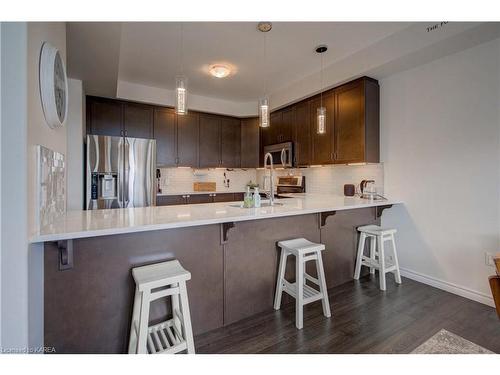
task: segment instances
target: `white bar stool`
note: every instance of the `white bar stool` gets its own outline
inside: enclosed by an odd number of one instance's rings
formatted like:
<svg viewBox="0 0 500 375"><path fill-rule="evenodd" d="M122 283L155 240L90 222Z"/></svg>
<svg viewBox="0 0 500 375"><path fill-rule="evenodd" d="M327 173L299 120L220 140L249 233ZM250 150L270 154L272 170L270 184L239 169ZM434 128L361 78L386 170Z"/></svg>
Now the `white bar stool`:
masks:
<svg viewBox="0 0 500 375"><path fill-rule="evenodd" d="M131 271L136 285L129 344L129 354L144 354L177 353L187 349L187 353L195 353L186 284L186 280L191 279L191 273L185 270L177 260L164 262L135 268ZM150 304L153 300L171 295L172 311L172 318L156 325L149 326L149 314Z"/></svg>
<svg viewBox="0 0 500 375"><path fill-rule="evenodd" d="M325 317L330 317L331 315L321 254L321 251L325 250L325 245L311 242L303 238L277 242L281 250L280 261L277 282L274 306L275 311L280 309L282 293L285 292L296 299L296 326L299 330L303 328L303 306L318 300L322 300L323 313ZM296 259L296 279L295 283L288 282L285 278L286 265L288 255L294 255ZM314 260L316 264L318 279L315 278L306 273L305 267L306 261ZM318 290L306 284L307 280L316 285L320 289Z"/></svg>
<svg viewBox="0 0 500 375"><path fill-rule="evenodd" d="M358 280L360 276L361 266L366 266L370 268L370 273L374 274L377 269L379 273L380 289L386 291L386 273L394 273L396 283L401 284L401 279L397 255L394 234L398 231L395 229L388 229L375 225L367 225L356 228L360 233L354 279ZM392 242L392 259L387 261L384 243L388 241ZM365 242L368 237L370 240L370 257L364 255Z"/></svg>

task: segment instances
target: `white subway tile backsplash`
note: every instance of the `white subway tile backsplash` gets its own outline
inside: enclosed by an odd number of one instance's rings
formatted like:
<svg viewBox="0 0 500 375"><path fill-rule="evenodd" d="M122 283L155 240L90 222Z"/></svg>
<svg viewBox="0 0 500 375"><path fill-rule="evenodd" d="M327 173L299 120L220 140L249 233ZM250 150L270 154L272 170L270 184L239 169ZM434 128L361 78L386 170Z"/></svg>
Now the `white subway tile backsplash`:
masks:
<svg viewBox="0 0 500 375"><path fill-rule="evenodd" d="M263 178L265 171L261 169L254 169L240 170L175 168L161 168L161 182L162 194L180 194L193 191L193 182L216 182L216 192L236 192L245 191L248 181L258 182L263 187ZM306 191L312 193L319 193L343 195L343 184L353 184L358 185L362 179L374 179L377 190L380 194L384 194L384 168L382 163L379 164L355 165L336 165L307 168L287 169L275 170L277 176L296 175L302 175L306 177ZM227 188L224 184L224 172L230 181Z"/></svg>
<svg viewBox="0 0 500 375"><path fill-rule="evenodd" d="M241 192L246 190L246 184L250 181L256 182L256 169L241 170L209 169L175 168L160 168L161 177L160 184L162 190L162 194L180 194L193 191L193 182L216 182L216 192ZM224 184L224 172L229 180L229 187Z"/></svg>
<svg viewBox="0 0 500 375"><path fill-rule="evenodd" d="M312 193L333 194L343 195L343 188L344 184L353 184L357 186L362 180L367 179L374 180L378 193L383 195L384 189L384 172L383 163L378 164L356 165L335 165L316 167L280 170L276 170L276 176L284 176L292 174L305 176L306 184L306 192ZM265 171L258 169L257 178L259 184L263 185L263 178Z"/></svg>

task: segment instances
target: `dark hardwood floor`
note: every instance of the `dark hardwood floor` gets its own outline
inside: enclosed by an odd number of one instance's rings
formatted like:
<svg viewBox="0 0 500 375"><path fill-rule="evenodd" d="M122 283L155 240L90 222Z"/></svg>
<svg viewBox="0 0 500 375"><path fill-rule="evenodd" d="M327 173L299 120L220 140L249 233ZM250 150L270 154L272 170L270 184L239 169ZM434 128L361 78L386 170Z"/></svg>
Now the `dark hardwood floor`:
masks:
<svg viewBox="0 0 500 375"><path fill-rule="evenodd" d="M304 314L304 329L299 331L295 327L295 307L293 303L285 306L279 311L271 310L216 330L197 336L195 340L197 353L408 353L443 328L465 338L494 352L500 353L500 322L493 308L405 278L400 286L394 283L392 277L388 275L387 292L381 292L378 288L378 280L366 276L357 282L353 281L334 288L329 291L330 303L332 307L332 319L327 319L322 315L321 302L316 302L305 307Z"/></svg>

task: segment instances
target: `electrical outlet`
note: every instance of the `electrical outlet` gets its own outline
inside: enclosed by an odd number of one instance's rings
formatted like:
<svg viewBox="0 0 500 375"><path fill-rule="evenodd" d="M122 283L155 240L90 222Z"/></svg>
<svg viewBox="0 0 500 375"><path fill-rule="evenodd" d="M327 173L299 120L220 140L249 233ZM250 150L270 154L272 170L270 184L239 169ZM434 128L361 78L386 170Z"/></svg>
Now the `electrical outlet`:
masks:
<svg viewBox="0 0 500 375"><path fill-rule="evenodd" d="M485 264L488 266L495 267L494 259L493 258L493 254L491 253L486 252L485 255Z"/></svg>

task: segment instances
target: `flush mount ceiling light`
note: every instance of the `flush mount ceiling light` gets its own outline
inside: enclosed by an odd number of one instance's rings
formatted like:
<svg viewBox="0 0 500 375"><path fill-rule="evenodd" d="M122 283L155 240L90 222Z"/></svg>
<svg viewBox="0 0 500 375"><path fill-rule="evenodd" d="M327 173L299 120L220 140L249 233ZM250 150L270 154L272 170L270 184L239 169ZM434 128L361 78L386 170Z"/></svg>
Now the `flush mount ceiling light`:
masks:
<svg viewBox="0 0 500 375"><path fill-rule="evenodd" d="M320 107L317 108L317 134L326 134L326 109L322 103L323 81L323 53L327 52L328 47L325 45L320 45L315 48L316 53L320 54L321 58L320 77L320 91L321 89L320 98Z"/></svg>
<svg viewBox="0 0 500 375"><path fill-rule="evenodd" d="M263 45L264 49L263 54L263 66L264 88L264 96L259 100L258 104L259 122L259 127L265 128L270 126L269 99L267 95L267 82L266 49L266 35L272 28L271 22L259 22L257 28L258 30L263 33L264 37Z"/></svg>
<svg viewBox="0 0 500 375"><path fill-rule="evenodd" d="M230 75L231 71L229 67L221 64L215 64L209 67L209 73L213 76L217 78L222 78L226 77Z"/></svg>

